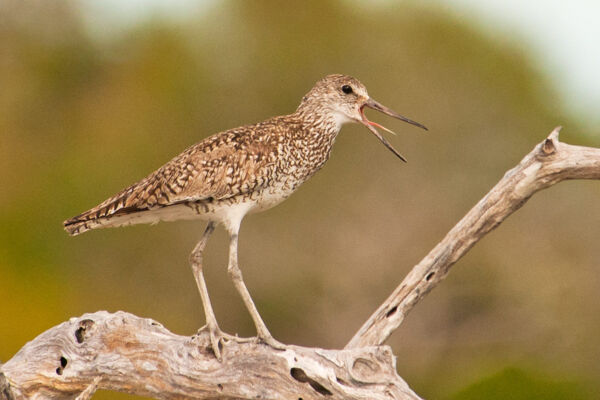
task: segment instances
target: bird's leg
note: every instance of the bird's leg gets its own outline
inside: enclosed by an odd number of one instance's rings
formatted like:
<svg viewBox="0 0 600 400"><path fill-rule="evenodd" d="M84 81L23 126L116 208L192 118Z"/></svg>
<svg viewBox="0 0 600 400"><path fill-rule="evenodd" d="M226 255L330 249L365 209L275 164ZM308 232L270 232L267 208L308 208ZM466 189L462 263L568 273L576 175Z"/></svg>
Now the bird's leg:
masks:
<svg viewBox="0 0 600 400"><path fill-rule="evenodd" d="M233 233L230 237L230 246L228 272L230 275L235 287L239 293L254 322L257 331L258 339L276 349L285 349L285 345L275 340L268 330L259 313L243 281L242 273L238 265L237 249L238 247L238 233Z"/></svg>
<svg viewBox="0 0 600 400"><path fill-rule="evenodd" d="M215 227L215 223L211 221L208 224L202 237L193 250L190 256L190 262L201 298L204 310L206 322L210 337L212 349L218 360L221 360L221 356L220 352L219 343L222 340L223 334L218 325L216 319L209 297L205 281L202 270L202 264L203 252L207 242Z"/></svg>

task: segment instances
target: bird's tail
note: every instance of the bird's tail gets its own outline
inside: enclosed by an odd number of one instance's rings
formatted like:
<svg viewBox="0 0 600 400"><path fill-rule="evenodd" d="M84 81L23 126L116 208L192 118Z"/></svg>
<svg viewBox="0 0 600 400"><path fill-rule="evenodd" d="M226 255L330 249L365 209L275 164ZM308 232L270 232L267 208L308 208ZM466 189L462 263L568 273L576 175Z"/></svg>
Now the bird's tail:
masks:
<svg viewBox="0 0 600 400"><path fill-rule="evenodd" d="M150 214L146 210L132 211L120 209L119 212L113 212L103 216L101 210L94 208L70 219L63 222L64 228L68 234L75 236L93 229L113 227L129 225L139 223L150 223L155 222L151 219L145 219L146 214Z"/></svg>
<svg viewBox="0 0 600 400"><path fill-rule="evenodd" d="M95 207L63 222L64 228L70 235L74 236L96 228L109 227L122 225L129 214L140 210L133 204L127 204L132 191L131 187L124 190Z"/></svg>
<svg viewBox="0 0 600 400"><path fill-rule="evenodd" d="M80 216L76 216L63 222L64 228L68 234L73 236L78 235L87 231L101 226L103 224L98 220L81 218L79 217L85 216L85 213Z"/></svg>
<svg viewBox="0 0 600 400"><path fill-rule="evenodd" d="M161 187L161 180L156 178L156 172L139 182L125 189L93 208L63 222L65 230L70 234L74 236L93 229L147 223L155 223L161 220L192 219L199 215L193 209L185 205L188 201L182 201L178 204L168 201L165 189Z"/></svg>

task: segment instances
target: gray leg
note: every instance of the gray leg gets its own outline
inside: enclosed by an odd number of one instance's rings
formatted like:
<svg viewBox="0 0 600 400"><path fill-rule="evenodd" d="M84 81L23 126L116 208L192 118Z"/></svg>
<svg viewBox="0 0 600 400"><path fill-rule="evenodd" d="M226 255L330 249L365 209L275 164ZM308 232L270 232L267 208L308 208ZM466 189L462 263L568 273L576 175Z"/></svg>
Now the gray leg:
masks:
<svg viewBox="0 0 600 400"><path fill-rule="evenodd" d="M259 314L251 297L250 294L243 281L242 273L238 265L237 249L238 245L238 236L237 233L230 235L230 246L228 271L233 282L252 318L256 327L258 338L265 343L277 349L284 349L285 345L277 341L273 338Z"/></svg>
<svg viewBox="0 0 600 400"><path fill-rule="evenodd" d="M212 347L217 359L221 360L219 345L222 335L221 331L218 326L216 319L209 297L205 281L202 270L202 259L204 249L209 238L215 228L215 222L209 222L201 239L193 250L190 256L190 262L201 298L204 310L207 327L209 331Z"/></svg>

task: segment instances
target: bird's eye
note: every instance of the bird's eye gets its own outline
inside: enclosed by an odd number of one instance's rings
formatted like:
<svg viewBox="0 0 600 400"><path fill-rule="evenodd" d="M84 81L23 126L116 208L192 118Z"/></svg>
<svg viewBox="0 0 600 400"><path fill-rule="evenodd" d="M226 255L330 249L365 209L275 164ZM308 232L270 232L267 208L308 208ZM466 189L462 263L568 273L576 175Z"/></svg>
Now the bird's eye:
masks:
<svg viewBox="0 0 600 400"><path fill-rule="evenodd" d="M342 89L342 90L345 94L349 94L353 92L353 90L351 86L349 85L343 85L341 89Z"/></svg>

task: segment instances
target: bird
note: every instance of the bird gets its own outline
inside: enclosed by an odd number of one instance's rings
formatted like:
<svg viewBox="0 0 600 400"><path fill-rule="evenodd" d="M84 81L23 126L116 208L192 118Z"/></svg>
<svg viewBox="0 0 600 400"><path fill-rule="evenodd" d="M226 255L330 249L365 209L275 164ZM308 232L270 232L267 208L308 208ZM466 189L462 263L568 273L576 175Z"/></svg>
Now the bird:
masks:
<svg viewBox="0 0 600 400"><path fill-rule="evenodd" d="M254 323L258 341L281 350L286 346L274 339L262 319L244 282L238 262L238 235L241 222L247 214L266 210L284 201L303 183L321 169L329 158L335 141L343 125L350 123L361 123L400 160L407 161L375 128L393 132L365 116L365 108L370 108L426 130L425 126L401 115L372 99L361 82L352 76L333 74L320 79L303 97L295 112L220 132L206 138L188 148L152 173L91 209L65 221L64 228L71 235L77 235L93 229L178 220L202 220L208 222L205 231L189 256L189 260L202 301L210 343L214 354L220 361L221 355L219 345L236 338L223 332L219 327L212 307L203 273L202 255L207 243L217 224L221 224L229 235L229 251L228 272Z"/></svg>

